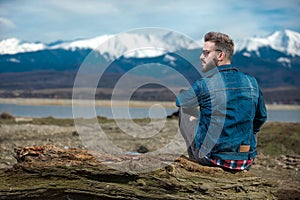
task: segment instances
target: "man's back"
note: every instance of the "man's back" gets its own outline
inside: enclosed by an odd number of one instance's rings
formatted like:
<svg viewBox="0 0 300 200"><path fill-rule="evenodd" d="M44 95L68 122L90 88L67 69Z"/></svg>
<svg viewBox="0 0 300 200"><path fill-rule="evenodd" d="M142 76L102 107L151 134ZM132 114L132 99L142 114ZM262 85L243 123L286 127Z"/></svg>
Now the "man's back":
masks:
<svg viewBox="0 0 300 200"><path fill-rule="evenodd" d="M207 120L201 120L202 114L199 121L199 128L196 135L202 135L201 139L206 136L205 132L211 135L216 135L216 133L212 133L209 129L214 130L220 130L221 132L218 139L213 141L216 143L208 155L209 156L215 157L226 160L246 160L252 158L256 155L256 143L254 130L261 127L254 127L254 121L266 121L266 112L263 100L256 80L252 77L238 71L234 68L230 66L222 66L219 68L220 74L212 76L207 83L208 86L212 81L215 88L210 90L209 95L210 101L216 103L211 103L211 107L210 120L209 119L210 125L206 124ZM216 87L214 83L222 81L221 86ZM205 139L201 145L201 140L199 140L199 147L201 147L205 141ZM204 102L208 100L205 100L206 96L202 96ZM217 128L213 128L210 126L220 126ZM259 119L256 119L257 115L259 115ZM205 106L200 104L200 107ZM219 123L214 122L219 120ZM215 79L222 79L218 81Z"/></svg>
<svg viewBox="0 0 300 200"><path fill-rule="evenodd" d="M188 107L192 106L191 102L195 103L194 106L200 106L200 114L195 136L195 143L201 154L225 160L247 160L255 157L256 153L256 142L254 132L258 132L260 127L266 119L266 111L261 92L255 79L238 71L230 65L218 66L219 73L216 73L210 77L202 79L193 84L189 91L184 92L177 98L178 106L184 107ZM192 96L194 94L193 100L184 98Z"/></svg>

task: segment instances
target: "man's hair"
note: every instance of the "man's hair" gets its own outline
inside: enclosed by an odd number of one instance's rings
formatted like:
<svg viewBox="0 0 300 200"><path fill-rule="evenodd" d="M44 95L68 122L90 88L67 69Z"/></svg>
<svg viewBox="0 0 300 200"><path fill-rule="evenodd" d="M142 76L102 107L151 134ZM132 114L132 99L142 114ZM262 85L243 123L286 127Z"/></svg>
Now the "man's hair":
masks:
<svg viewBox="0 0 300 200"><path fill-rule="evenodd" d="M234 44L232 39L226 34L218 32L209 32L205 35L204 40L204 42L210 41L215 43L216 48L222 50L226 55L227 59L231 60L234 50Z"/></svg>

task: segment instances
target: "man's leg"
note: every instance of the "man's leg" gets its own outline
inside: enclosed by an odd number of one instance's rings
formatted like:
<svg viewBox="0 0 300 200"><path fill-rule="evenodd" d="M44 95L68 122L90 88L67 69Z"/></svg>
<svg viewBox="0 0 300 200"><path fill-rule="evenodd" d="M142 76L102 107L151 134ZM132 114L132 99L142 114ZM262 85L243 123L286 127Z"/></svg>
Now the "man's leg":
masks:
<svg viewBox="0 0 300 200"><path fill-rule="evenodd" d="M195 130L198 122L198 118L195 117L190 115L183 110L185 109L179 108L179 127L182 135L185 140L187 148L187 151L190 159L196 160L198 163L207 166L216 166L204 157L200 158L199 155L199 151L196 146L195 139Z"/></svg>
<svg viewBox="0 0 300 200"><path fill-rule="evenodd" d="M197 154L198 154L194 139L195 137L195 129L198 121L197 118L194 117L183 111L185 110L181 108L179 108L179 127L182 135L185 140L187 148L187 153L188 151L189 158L196 160L197 160Z"/></svg>

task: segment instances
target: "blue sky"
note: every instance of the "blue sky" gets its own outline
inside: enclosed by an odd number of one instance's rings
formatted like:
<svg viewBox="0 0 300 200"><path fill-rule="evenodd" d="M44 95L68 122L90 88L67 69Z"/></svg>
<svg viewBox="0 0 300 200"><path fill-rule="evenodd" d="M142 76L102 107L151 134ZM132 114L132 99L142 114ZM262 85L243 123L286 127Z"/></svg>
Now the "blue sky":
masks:
<svg viewBox="0 0 300 200"><path fill-rule="evenodd" d="M0 40L13 37L27 41L39 41L48 43L59 40L71 40L79 38L89 38L99 36L105 34L116 34L120 32L125 32L133 29L147 27L158 27L170 29L183 33L196 40L200 40L207 31L219 31L224 32L230 35L235 39L239 39L256 35L259 36L265 36L277 30L285 29L289 29L300 32L300 0L287 0L283 1L273 0L193 0L82 0L0 0Z"/></svg>

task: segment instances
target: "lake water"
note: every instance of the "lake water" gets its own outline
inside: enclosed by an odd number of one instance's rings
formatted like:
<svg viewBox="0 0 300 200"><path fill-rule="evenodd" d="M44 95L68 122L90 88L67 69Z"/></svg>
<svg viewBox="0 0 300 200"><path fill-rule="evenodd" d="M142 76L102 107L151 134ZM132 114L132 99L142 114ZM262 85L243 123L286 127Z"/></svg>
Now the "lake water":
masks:
<svg viewBox="0 0 300 200"><path fill-rule="evenodd" d="M68 106L42 105L43 106L35 105L34 106L30 105L4 104L0 104L0 113L4 112L8 112L14 116L31 117L46 117L51 116L57 118L73 118L72 106ZM130 115L128 115L128 109L124 107L119 107L114 109L114 115L110 107L95 107L95 111L97 116L103 116L109 118L117 118L121 119L125 118L145 118L149 117L149 113L152 118L164 118L177 110L173 108L166 108L164 112L158 108L151 108L151 111L147 108L130 108L129 111ZM96 115L95 114L91 114L86 107L77 107L81 112L76 117L90 118Z"/></svg>
<svg viewBox="0 0 300 200"><path fill-rule="evenodd" d="M0 113L7 112L15 116L30 117L46 117L51 116L57 118L73 118L72 106L61 106L47 105L37 106L27 105L5 104L0 104ZM129 111L130 115L127 114L128 112L127 108L117 108L114 115L109 107L95 107L95 111L97 116L103 116L109 118L129 118L128 115L132 118L147 118L150 114L151 118L163 118L178 110L175 108L167 108L163 111L158 108L151 108L150 110L147 108L130 108ZM300 122L300 110L268 110L268 121L291 122ZM94 116L84 111L86 107L82 107L82 112L75 117L89 118Z"/></svg>

